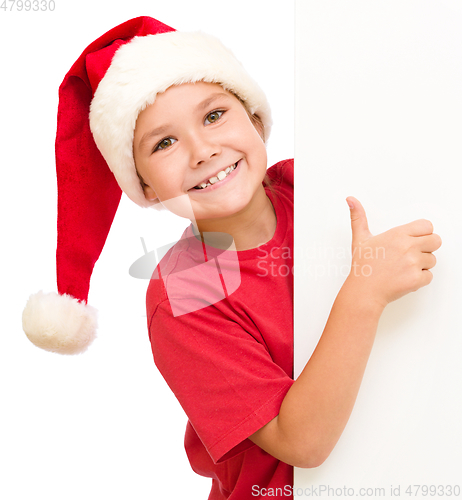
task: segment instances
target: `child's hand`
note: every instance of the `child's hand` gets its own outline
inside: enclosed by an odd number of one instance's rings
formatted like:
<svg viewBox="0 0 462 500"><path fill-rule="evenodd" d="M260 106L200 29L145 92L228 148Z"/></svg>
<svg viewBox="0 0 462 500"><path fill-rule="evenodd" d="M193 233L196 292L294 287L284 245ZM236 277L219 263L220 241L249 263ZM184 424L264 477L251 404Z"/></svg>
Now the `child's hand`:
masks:
<svg viewBox="0 0 462 500"><path fill-rule="evenodd" d="M350 207L351 215L352 239L352 268L347 279L355 284L355 289L359 296L377 303L383 307L410 292L415 291L431 282L433 277L430 269L436 265L436 258L431 252L436 251L441 245L441 239L437 234L433 234L433 226L430 221L422 219L397 227L378 235L374 236L370 233L365 212L359 201L352 197L348 197L347 201Z"/></svg>

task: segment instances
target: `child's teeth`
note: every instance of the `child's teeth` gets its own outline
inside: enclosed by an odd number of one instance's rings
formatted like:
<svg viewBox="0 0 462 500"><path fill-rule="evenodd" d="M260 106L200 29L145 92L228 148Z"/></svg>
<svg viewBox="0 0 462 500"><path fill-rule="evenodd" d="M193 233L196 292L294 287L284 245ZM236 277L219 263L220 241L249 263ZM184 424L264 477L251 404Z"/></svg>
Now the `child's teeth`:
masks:
<svg viewBox="0 0 462 500"><path fill-rule="evenodd" d="M204 182L202 183L198 186L196 188L198 187L203 189L210 185L222 180L232 171L236 168L236 164L226 168L224 171L220 171L217 175L209 179L206 183Z"/></svg>

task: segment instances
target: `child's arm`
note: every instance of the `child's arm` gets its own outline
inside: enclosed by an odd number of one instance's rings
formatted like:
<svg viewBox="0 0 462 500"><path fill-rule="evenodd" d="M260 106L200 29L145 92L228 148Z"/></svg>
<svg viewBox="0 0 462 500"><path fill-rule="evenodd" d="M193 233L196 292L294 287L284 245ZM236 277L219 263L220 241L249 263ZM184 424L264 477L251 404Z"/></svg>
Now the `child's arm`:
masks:
<svg viewBox="0 0 462 500"><path fill-rule="evenodd" d="M352 197L347 199L355 204L351 211L353 263L351 271L335 301L321 338L311 358L283 400L279 415L250 437L253 442L275 457L294 466L307 468L319 466L328 456L340 437L352 411L371 350L380 316L388 303L431 282L433 274L428 270L435 265L436 259L431 253L441 246L441 238L433 232L432 224L425 220L419 220L373 237L369 231L365 212L360 203Z"/></svg>

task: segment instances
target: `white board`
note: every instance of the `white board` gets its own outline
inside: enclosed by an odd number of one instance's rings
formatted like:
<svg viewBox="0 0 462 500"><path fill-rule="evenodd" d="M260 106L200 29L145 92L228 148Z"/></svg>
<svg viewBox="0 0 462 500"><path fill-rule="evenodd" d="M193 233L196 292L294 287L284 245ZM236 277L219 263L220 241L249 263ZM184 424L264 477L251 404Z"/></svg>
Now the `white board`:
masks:
<svg viewBox="0 0 462 500"><path fill-rule="evenodd" d="M309 358L321 334L336 295L348 272L351 233L346 196L356 196L366 208L371 231L375 234L419 218L431 219L444 244L436 253L438 261L431 285L388 305L381 319L377 337L351 419L331 456L316 469L296 469L294 490L298 498L310 496L368 496L424 498L426 486L445 487L444 496L462 486L462 362L462 332L460 316L462 270L460 264L461 235L462 121L462 4L456 1L366 0L296 1L296 181L295 366L297 376ZM443 491L426 489L428 496Z"/></svg>

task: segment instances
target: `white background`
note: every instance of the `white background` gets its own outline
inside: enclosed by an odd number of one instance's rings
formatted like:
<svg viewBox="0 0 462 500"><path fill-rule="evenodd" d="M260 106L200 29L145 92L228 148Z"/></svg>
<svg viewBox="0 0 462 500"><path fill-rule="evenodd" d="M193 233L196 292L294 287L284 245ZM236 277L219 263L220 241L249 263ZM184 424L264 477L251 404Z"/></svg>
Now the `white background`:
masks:
<svg viewBox="0 0 462 500"><path fill-rule="evenodd" d="M355 497L360 488L385 488L387 498L392 498L391 487L400 487L401 498L412 498L404 493L409 485L461 485L462 455L462 373L461 282L460 251L462 247L460 198L462 159L462 3L458 1L364 0L296 1L296 248L303 257L296 261L296 373L300 372L319 338L334 299L348 271L351 234L346 196L357 196L367 211L371 232L378 233L419 218L430 219L443 240L431 285L388 306L381 320L378 334L356 405L347 428L331 456L317 469L296 471L296 487L301 493L319 485L353 488Z"/></svg>
<svg viewBox="0 0 462 500"><path fill-rule="evenodd" d="M355 410L337 448L322 467L309 471L296 470L296 487L324 484L359 487L417 484L455 484L461 468L461 323L457 313L461 303L459 253L462 243L460 233L461 107L461 4L457 1L297 1L297 124L296 249L300 249L302 269L296 275L296 368L300 372L320 335L332 303L345 275L350 241L349 214L344 198L353 194L364 203L373 233L422 217L431 219L443 240L432 285L389 306L385 312ZM123 199L109 238L92 278L90 301L100 312L99 337L85 355L66 358L39 350L28 342L21 329L21 312L30 292L55 290L56 194L54 164L54 142L58 87L68 69L87 44L118 23L139 15L150 15L180 30L201 29L217 35L232 49L267 93L276 121L269 144L269 164L293 155L293 6L285 1L134 1L125 3L56 0L55 12L0 12L1 109L0 134L4 179L0 201L3 227L2 347L0 351L0 455L1 465L0 496L8 499L155 498L168 493L170 498L206 499L210 482L192 473L183 450L184 413L154 367L147 337L144 298L147 282L130 279L127 267L142 254L141 235L150 249L178 238L184 224L157 213L139 209Z"/></svg>
<svg viewBox="0 0 462 500"><path fill-rule="evenodd" d="M265 91L272 107L275 124L268 148L269 164L293 156L294 9L292 3L269 0L235 0L231 2L212 0L128 1L124 2L55 0L55 12L0 12L1 113L0 118L1 162L3 174L1 203L2 223L2 260L3 272L0 365L0 497L10 500L73 500L181 498L207 499L211 480L197 476L190 468L183 447L186 416L154 366L148 338L144 305L147 281L131 279L128 268L143 252L140 237L144 237L149 251L179 238L185 223L166 214L142 209L123 198L107 243L93 273L89 302L100 311L98 338L84 355L69 357L45 352L32 345L22 332L21 313L29 295L41 289L47 292L55 290L56 194L54 150L58 88L66 72L88 44L114 26L139 15L150 15L177 29L191 31L199 29L217 35L232 50Z"/></svg>

